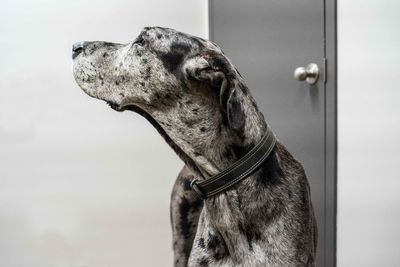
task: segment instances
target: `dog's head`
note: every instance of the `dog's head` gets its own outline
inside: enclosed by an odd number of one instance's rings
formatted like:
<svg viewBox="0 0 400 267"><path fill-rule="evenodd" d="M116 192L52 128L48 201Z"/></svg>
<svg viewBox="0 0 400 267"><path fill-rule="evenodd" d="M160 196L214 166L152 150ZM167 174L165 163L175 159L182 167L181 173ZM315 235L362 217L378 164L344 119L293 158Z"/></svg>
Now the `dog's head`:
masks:
<svg viewBox="0 0 400 267"><path fill-rule="evenodd" d="M243 124L243 119L240 113L240 106L235 100L237 81L239 74L217 45L207 40L182 33L172 29L157 27L146 27L135 40L126 44L120 44L105 42L81 42L73 45L73 71L75 79L79 85L88 95L108 102L112 108L121 111L133 106L138 107L149 113L173 108L182 118L186 113L188 117L194 112L203 112L210 113L203 115L220 114L233 128L240 128Z"/></svg>
<svg viewBox="0 0 400 267"><path fill-rule="evenodd" d="M73 73L78 84L90 96L106 101L115 111L132 110L144 116L155 126L168 142L187 163L193 160L211 173L216 171L215 165L224 166L221 161L238 157L232 145L244 147L252 143L245 135L254 137L261 136L263 117L258 115L258 109L239 73L217 45L210 41L170 29L158 27L146 27L133 42L125 44L119 44L104 42L83 42L73 45ZM217 152L218 156L210 155Z"/></svg>

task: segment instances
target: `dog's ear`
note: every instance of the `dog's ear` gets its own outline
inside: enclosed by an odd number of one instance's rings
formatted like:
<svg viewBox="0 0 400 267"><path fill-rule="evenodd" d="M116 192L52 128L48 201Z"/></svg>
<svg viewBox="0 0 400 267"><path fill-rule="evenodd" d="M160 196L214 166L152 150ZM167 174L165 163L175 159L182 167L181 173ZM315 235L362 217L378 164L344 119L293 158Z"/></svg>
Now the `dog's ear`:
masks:
<svg viewBox="0 0 400 267"><path fill-rule="evenodd" d="M245 116L242 104L240 100L239 83L236 79L238 74L234 68L226 58L218 55L208 55L204 56L198 56L188 59L183 66L184 75L189 82L193 81L202 83L206 86L210 86L219 94L219 99L220 107L225 115L228 123L231 128L238 131L243 129L245 122Z"/></svg>

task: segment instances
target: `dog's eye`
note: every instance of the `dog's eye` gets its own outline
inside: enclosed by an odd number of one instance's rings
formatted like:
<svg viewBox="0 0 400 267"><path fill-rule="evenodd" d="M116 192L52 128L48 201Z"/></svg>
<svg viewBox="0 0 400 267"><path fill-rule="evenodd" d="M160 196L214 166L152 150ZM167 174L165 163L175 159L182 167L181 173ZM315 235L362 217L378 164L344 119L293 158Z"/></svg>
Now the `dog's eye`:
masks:
<svg viewBox="0 0 400 267"><path fill-rule="evenodd" d="M143 46L145 43L145 39L144 41L143 37L138 37L134 42L134 44L141 46Z"/></svg>

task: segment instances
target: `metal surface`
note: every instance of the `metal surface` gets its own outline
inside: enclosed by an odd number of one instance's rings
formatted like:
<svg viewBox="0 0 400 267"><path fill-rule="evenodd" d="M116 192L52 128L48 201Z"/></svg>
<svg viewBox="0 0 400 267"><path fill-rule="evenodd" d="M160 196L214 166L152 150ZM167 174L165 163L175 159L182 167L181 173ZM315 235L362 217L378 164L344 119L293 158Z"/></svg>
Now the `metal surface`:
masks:
<svg viewBox="0 0 400 267"><path fill-rule="evenodd" d="M294 78L299 81L305 81L309 84L311 85L315 84L318 80L319 76L319 70L318 65L314 63L310 63L307 67L299 67L295 69L294 74Z"/></svg>
<svg viewBox="0 0 400 267"><path fill-rule="evenodd" d="M335 0L272 1L252 0L244 2L237 0L209 1L210 24L210 38L217 42L231 59L244 77L266 118L278 138L303 165L309 178L312 194L312 199L317 219L319 235L316 266L333 267L336 263L336 130L336 20L336 4ZM313 62L320 66L320 78L312 85L297 82L292 76L294 68L308 62Z"/></svg>

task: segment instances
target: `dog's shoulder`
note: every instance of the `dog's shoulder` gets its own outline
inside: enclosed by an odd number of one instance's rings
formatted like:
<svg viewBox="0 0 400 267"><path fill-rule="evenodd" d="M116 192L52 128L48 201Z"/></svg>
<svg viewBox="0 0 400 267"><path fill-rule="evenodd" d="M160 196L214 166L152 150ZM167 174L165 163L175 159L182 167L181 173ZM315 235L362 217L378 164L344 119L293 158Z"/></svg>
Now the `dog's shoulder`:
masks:
<svg viewBox="0 0 400 267"><path fill-rule="evenodd" d="M304 169L302 165L288 150L282 143L278 142L276 144L276 149L275 149L278 161L283 173L286 177L296 177L302 179L306 179L306 175Z"/></svg>

